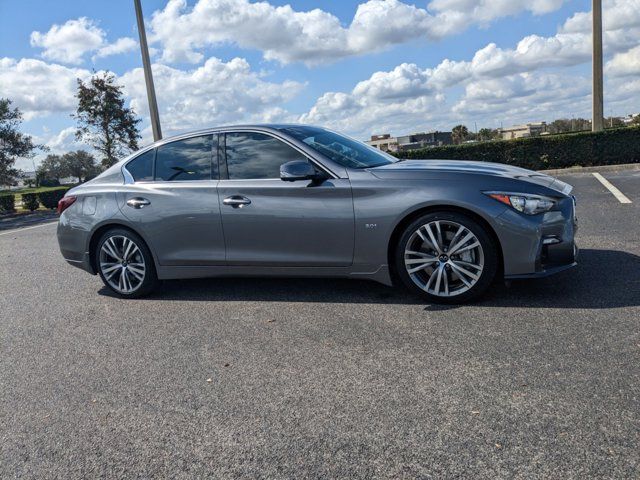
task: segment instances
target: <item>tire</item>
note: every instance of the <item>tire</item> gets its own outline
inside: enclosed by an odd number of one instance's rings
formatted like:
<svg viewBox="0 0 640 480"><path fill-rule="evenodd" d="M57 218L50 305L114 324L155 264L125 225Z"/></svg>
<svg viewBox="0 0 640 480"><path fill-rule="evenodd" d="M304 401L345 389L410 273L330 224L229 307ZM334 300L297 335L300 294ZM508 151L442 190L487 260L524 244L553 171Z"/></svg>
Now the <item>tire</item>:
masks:
<svg viewBox="0 0 640 480"><path fill-rule="evenodd" d="M459 304L476 299L484 293L495 278L499 263L497 247L487 230L471 218L463 214L455 212L433 212L421 216L406 227L398 241L394 253L394 265L396 274L409 290L432 303Z"/></svg>
<svg viewBox="0 0 640 480"><path fill-rule="evenodd" d="M113 228L104 233L99 240L94 254L96 268L105 286L119 297L124 298L137 298L145 296L152 292L159 284L152 255L146 244L140 236L129 230L121 228Z"/></svg>

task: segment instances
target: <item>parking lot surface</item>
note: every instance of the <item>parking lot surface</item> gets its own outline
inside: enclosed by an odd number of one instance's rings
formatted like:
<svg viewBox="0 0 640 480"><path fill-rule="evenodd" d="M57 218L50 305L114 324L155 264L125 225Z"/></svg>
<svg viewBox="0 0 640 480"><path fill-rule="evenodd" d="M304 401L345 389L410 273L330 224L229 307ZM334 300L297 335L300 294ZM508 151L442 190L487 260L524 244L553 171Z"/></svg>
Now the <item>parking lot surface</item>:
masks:
<svg viewBox="0 0 640 480"><path fill-rule="evenodd" d="M0 478L156 477L283 478L640 478L640 170L602 174L633 202L623 205L589 173L560 177L574 186L578 202L580 266L551 278L495 286L485 300L467 306L429 306L401 291L362 281L238 279L167 282L149 299L123 301L110 296L99 280L67 265L59 254L53 225L0 234Z"/></svg>

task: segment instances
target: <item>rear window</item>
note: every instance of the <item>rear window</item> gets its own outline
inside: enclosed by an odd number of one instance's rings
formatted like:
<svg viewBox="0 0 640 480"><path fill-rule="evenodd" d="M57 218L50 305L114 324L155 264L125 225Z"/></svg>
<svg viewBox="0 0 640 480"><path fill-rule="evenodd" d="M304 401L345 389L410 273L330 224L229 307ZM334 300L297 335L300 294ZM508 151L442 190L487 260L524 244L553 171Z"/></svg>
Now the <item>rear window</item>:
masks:
<svg viewBox="0 0 640 480"><path fill-rule="evenodd" d="M153 172L152 172L155 153L154 148L140 155L128 163L126 166L127 171L131 174L135 181L153 181Z"/></svg>

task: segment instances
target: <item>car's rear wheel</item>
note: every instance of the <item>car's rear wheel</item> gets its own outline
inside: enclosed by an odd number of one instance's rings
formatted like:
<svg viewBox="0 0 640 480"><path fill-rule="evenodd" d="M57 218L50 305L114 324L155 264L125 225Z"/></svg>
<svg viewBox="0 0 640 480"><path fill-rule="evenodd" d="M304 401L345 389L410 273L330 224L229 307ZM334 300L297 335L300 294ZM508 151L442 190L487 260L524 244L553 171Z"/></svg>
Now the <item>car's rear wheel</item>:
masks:
<svg viewBox="0 0 640 480"><path fill-rule="evenodd" d="M498 254L496 246L485 228L466 215L454 212L434 212L421 216L406 227L398 242L395 252L395 266L398 276L409 289L432 302L441 303L462 303L476 298L485 292L495 277L498 266Z"/></svg>
<svg viewBox="0 0 640 480"><path fill-rule="evenodd" d="M121 297L130 298L141 297L150 293L157 286L158 281L152 256L148 248L140 236L126 229L114 228L104 233L97 244L95 255L97 269L102 280L109 289Z"/></svg>

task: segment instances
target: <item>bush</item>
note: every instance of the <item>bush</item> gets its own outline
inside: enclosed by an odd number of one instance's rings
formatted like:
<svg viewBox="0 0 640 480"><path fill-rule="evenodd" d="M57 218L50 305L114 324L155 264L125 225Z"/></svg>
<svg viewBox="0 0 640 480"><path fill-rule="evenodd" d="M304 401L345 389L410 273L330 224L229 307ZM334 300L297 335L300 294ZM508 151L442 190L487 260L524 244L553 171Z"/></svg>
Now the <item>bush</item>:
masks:
<svg viewBox="0 0 640 480"><path fill-rule="evenodd" d="M0 197L0 214L11 213L15 211L15 194L2 194Z"/></svg>
<svg viewBox="0 0 640 480"><path fill-rule="evenodd" d="M24 208L30 211L38 210L39 206L39 202L36 193L23 193L22 196L22 203Z"/></svg>
<svg viewBox="0 0 640 480"><path fill-rule="evenodd" d="M544 136L522 139L487 142L430 148L400 152L396 156L407 159L451 159L489 161L507 164L535 170L566 168L574 166L597 166L640 162L640 127L628 127L608 130L596 133L588 132Z"/></svg>
<svg viewBox="0 0 640 480"><path fill-rule="evenodd" d="M61 187L53 190L46 191L40 192L37 195L40 202L45 208L52 209L57 208L58 201L63 198L65 194L69 189L69 187Z"/></svg>
<svg viewBox="0 0 640 480"><path fill-rule="evenodd" d="M39 180L39 186L44 187L55 187L60 185L60 181L56 179L44 178Z"/></svg>

